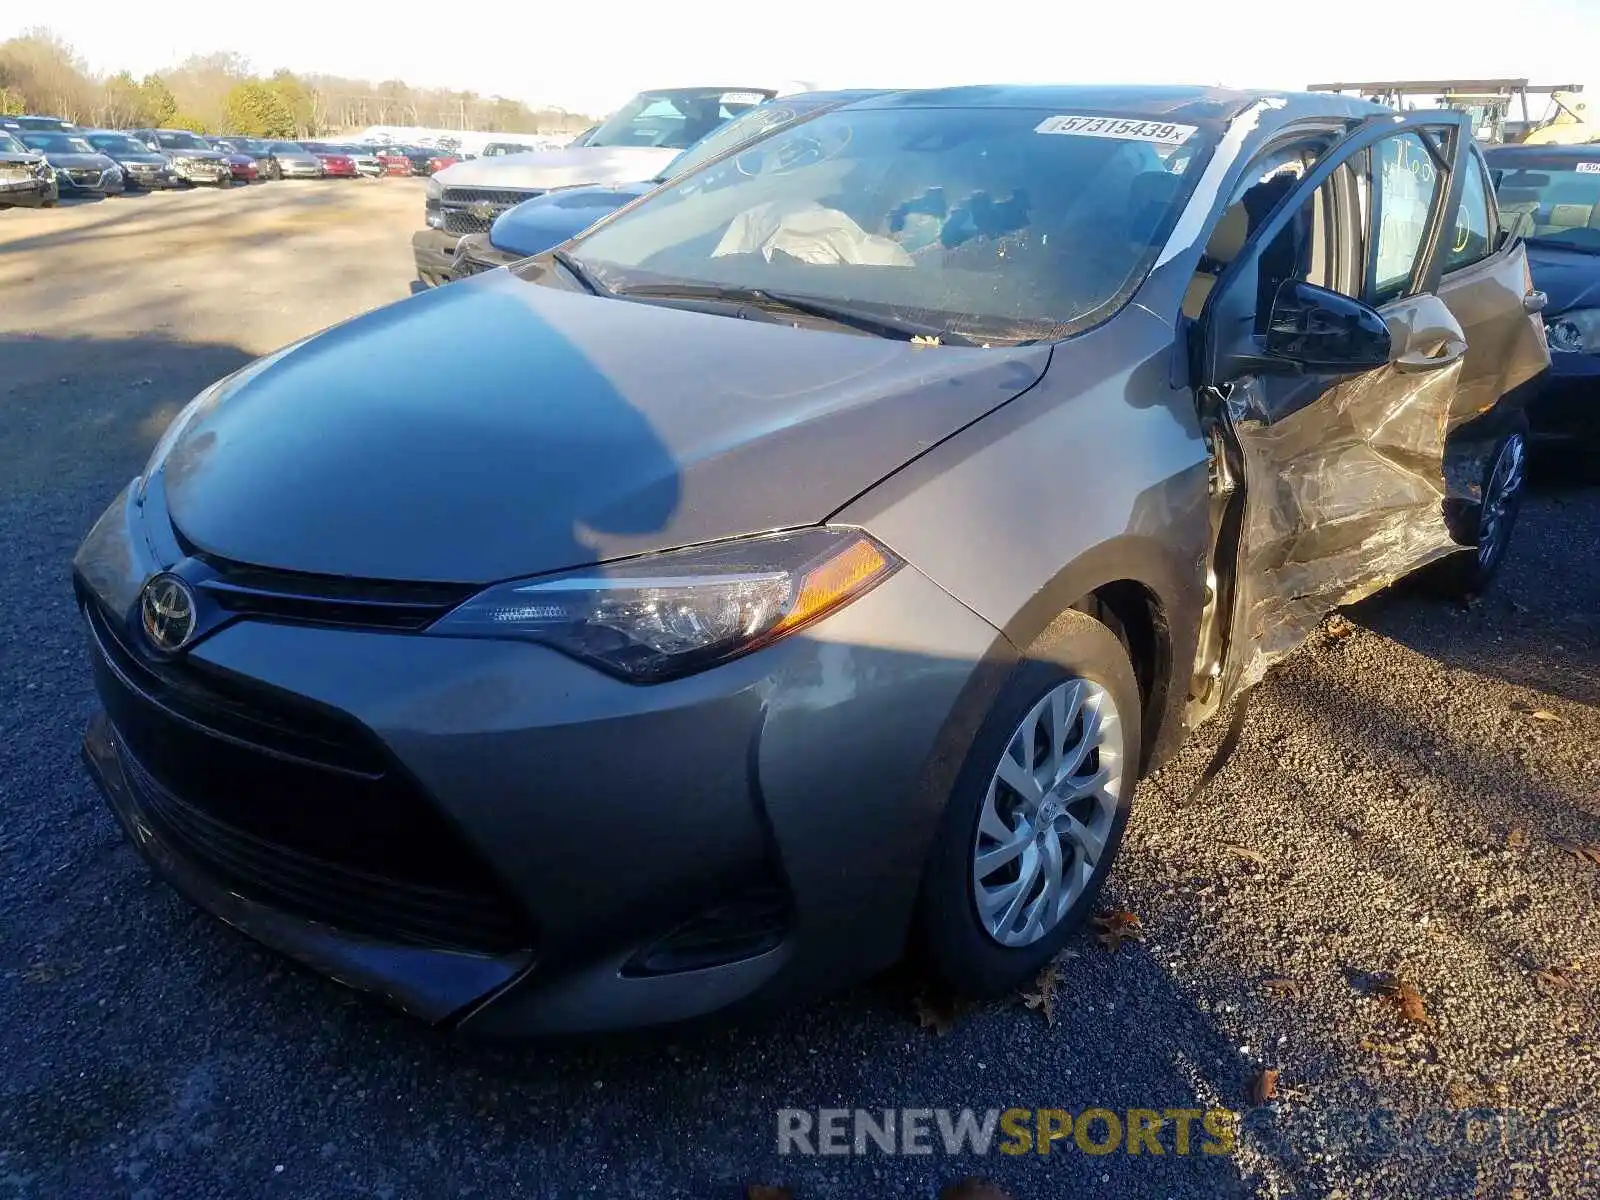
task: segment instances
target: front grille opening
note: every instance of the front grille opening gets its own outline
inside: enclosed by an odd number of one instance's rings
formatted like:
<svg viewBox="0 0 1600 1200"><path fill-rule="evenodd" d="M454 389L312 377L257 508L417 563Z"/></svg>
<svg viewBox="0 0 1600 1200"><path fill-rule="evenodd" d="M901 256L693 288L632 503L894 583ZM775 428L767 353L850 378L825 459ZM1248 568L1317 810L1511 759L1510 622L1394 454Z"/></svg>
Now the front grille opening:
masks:
<svg viewBox="0 0 1600 1200"><path fill-rule="evenodd" d="M369 730L345 714L186 657L172 662L152 662L122 639L122 626L89 597L83 604L90 631L97 691L115 730L121 759L141 809L180 855L247 898L380 940L497 953L533 946L532 922L484 858Z"/></svg>
<svg viewBox="0 0 1600 1200"><path fill-rule="evenodd" d="M711 968L749 959L776 949L783 941L790 926L790 908L786 894L780 888L762 885L733 900L705 910L635 956L623 967L624 976L651 976Z"/></svg>

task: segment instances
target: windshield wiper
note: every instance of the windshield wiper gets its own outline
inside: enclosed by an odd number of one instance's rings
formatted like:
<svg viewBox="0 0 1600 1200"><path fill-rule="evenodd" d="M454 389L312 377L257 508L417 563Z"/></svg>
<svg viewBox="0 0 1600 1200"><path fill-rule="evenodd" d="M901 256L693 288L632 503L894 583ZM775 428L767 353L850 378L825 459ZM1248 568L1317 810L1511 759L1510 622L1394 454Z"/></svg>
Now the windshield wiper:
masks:
<svg viewBox="0 0 1600 1200"><path fill-rule="evenodd" d="M967 335L951 331L941 326L888 317L852 306L758 288L692 283L626 284L615 289L615 294L634 298L720 301L752 308L770 314L793 314L811 317L892 340L909 340L920 337L962 345L977 345L977 341Z"/></svg>
<svg viewBox="0 0 1600 1200"><path fill-rule="evenodd" d="M599 282L592 273L566 252L560 249L554 249L548 252L551 258L593 295L612 294L612 290Z"/></svg>

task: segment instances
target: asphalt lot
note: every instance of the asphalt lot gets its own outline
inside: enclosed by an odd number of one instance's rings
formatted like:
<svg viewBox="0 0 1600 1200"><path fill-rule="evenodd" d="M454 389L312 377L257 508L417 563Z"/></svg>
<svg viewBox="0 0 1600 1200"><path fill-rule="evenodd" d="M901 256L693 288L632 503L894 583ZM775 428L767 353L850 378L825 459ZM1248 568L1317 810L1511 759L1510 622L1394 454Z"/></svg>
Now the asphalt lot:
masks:
<svg viewBox="0 0 1600 1200"><path fill-rule="evenodd" d="M1500 588L1471 608L1450 607L1404 587L1347 612L1258 688L1238 753L1199 800L1184 798L1221 731L1212 728L1144 788L1108 901L1141 915L1147 940L1112 953L1084 934L1063 965L1054 1025L1020 1002L965 1011L944 1037L919 1026L905 972L772 1020L561 1044L480 1046L433 1033L278 958L187 906L136 859L77 763L78 738L93 702L67 571L76 543L190 395L252 356L408 292L419 181L281 183L0 213L0 551L7 628L0 651L0 1127L0 1197L330 1196L741 1197L748 1183L788 1184L799 1198L931 1197L963 1175L994 1179L1019 1200L1066 1196L1593 1196L1600 1166L1600 865L1562 847L1600 844L1600 487L1546 485L1526 506ZM885 1107L1228 1108L1248 1114L1236 1154L1189 1153L1088 1155L1065 1142L1047 1156L779 1157L776 1109ZM1412 1022L1383 989L1387 978L1415 985L1426 1019ZM1279 1070L1277 1101L1252 1110L1251 1084L1263 1067Z"/></svg>

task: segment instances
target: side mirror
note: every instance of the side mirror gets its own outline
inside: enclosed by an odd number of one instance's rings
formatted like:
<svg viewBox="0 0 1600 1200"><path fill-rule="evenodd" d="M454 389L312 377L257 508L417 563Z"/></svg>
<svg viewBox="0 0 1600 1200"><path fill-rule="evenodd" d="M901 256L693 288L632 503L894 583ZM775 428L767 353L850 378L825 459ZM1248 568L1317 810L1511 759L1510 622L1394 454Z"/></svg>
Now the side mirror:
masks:
<svg viewBox="0 0 1600 1200"><path fill-rule="evenodd" d="M1281 283L1273 304L1265 340L1266 355L1302 370L1332 373L1355 373L1382 367L1390 361L1392 349L1391 333L1381 315L1365 303L1322 287L1291 279Z"/></svg>

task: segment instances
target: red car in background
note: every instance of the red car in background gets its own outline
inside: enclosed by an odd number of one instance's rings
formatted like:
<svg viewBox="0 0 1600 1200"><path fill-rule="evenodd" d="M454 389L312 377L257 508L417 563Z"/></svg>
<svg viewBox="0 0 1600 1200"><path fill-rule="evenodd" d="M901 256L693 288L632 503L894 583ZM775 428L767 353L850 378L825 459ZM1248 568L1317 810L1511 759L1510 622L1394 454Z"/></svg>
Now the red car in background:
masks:
<svg viewBox="0 0 1600 1200"><path fill-rule="evenodd" d="M376 151L376 155L384 176L410 176L412 172L412 160L399 150L394 148L381 148Z"/></svg>
<svg viewBox="0 0 1600 1200"><path fill-rule="evenodd" d="M232 181L255 182L259 176L259 169L255 157L223 137L207 136L203 139L221 155L230 168Z"/></svg>
<svg viewBox="0 0 1600 1200"><path fill-rule="evenodd" d="M354 159L349 153L325 143L303 142L304 147L321 162L324 177L355 178L358 174Z"/></svg>
<svg viewBox="0 0 1600 1200"><path fill-rule="evenodd" d="M461 161L460 157L454 154L446 152L442 152L429 158L426 163L425 174L430 176Z"/></svg>

